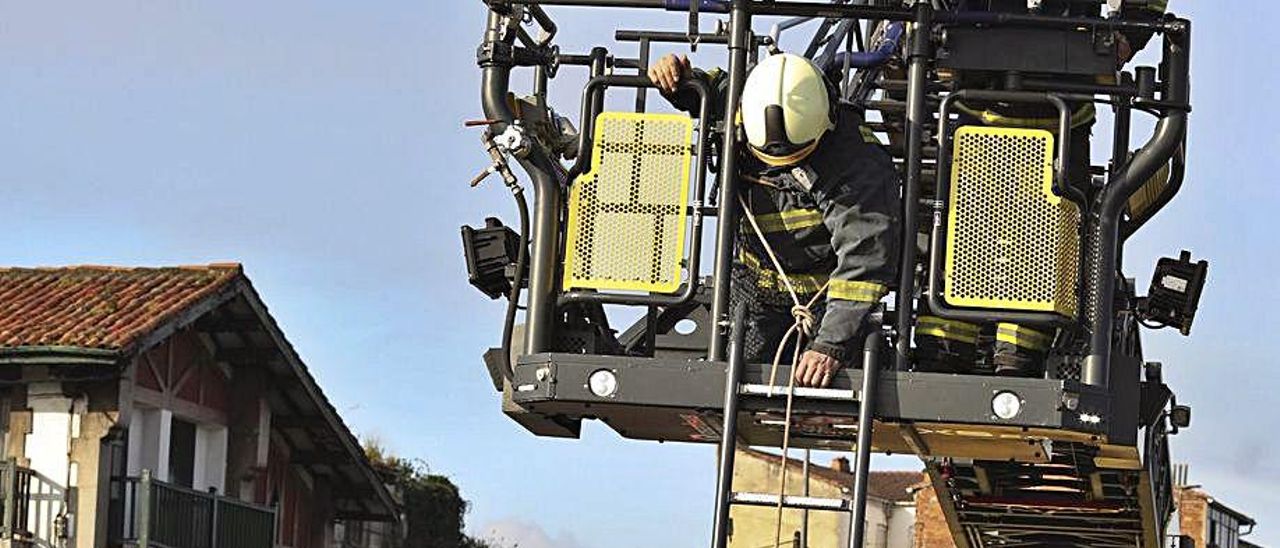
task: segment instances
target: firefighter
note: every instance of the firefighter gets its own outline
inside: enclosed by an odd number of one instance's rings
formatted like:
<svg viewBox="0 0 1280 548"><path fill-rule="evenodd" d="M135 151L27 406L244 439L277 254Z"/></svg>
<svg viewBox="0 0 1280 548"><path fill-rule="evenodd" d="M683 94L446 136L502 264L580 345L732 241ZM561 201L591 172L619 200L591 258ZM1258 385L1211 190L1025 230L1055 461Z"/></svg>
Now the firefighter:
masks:
<svg viewBox="0 0 1280 548"><path fill-rule="evenodd" d="M925 309L917 321L916 334L918 370L963 373L971 372L983 353L979 340L995 340L991 347L991 362L997 375L1034 377L1043 375L1044 360L1055 336L1051 330L1010 323L981 325L931 316ZM957 104L960 115L959 124L1046 129L1055 132L1058 124L1056 108L1044 105L998 104ZM1091 195L1090 142L1096 112L1093 103L1072 104L1071 154L1068 169L1069 184ZM1060 16L1100 16L1100 4L1060 0L1044 0L1033 10L1036 14ZM1127 31L1115 33L1116 68L1120 68L1149 43L1151 32ZM991 11L1027 13L1029 4L1022 0L961 0L956 9L963 11ZM1127 1L1121 8L1123 18L1131 20L1154 20L1164 15L1168 0L1150 0L1142 4ZM988 74L962 74L963 87L985 88L998 85L999 77ZM1097 75L1098 80L1115 79L1113 75Z"/></svg>
<svg viewBox="0 0 1280 548"><path fill-rule="evenodd" d="M862 131L862 121L856 112L839 104L832 83L806 58L780 53L762 60L750 73L744 85L740 108L740 127L747 143L740 164L744 182L742 196L767 245L763 245L749 222L744 220L737 244L738 258L733 271L733 301L746 303L749 316L744 352L747 361L770 363L794 321L794 303L785 283L789 281L801 303L812 302L813 332L793 372L797 386L828 387L836 371L858 358L872 307L883 298L895 276L900 205L897 172L888 154ZM680 90L681 82L698 77L719 91L715 112L722 112L727 76L719 70L707 72L693 69L687 58L668 55L647 71L664 96L679 109L696 113L696 98ZM781 265L786 279L774 268L770 251ZM789 348L782 355L790 359L795 348ZM818 296L825 290L825 302Z"/></svg>

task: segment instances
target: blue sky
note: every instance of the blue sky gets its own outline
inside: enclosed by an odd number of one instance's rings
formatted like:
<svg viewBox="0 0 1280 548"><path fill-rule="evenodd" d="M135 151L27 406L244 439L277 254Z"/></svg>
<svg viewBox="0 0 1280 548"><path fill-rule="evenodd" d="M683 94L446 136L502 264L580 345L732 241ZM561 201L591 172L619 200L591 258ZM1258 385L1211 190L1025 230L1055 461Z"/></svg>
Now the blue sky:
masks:
<svg viewBox="0 0 1280 548"><path fill-rule="evenodd" d="M459 128L461 120L478 117L478 73L473 63L484 15L479 1L175 1L0 0L0 250L0 263L18 265L104 264L163 265L239 260L350 426L454 478L474 505L468 520L477 533L494 529L530 548L626 548L705 545L710 523L713 453L709 447L629 442L594 424L579 442L536 439L502 416L478 356L498 339L501 308L466 285L457 228L495 213L514 220L509 195L494 183L473 191L465 184L485 163L475 132ZM1276 109L1257 105L1278 96L1273 57L1279 34L1261 24L1280 15L1280 2L1175 2L1173 8L1196 17L1195 98L1189 181L1181 197L1128 248L1129 273L1145 281L1156 258L1186 248L1212 260L1209 286L1192 340L1163 331L1147 338L1148 358L1161 360L1181 400L1195 407L1194 426L1176 438L1176 459L1192 463L1191 479L1262 522L1255 539L1280 544L1280 525L1269 510L1280 505L1275 431L1280 421L1270 407L1280 380L1267 345L1280 330L1275 221L1271 208L1280 198L1269 164L1274 162ZM564 49L578 52L610 37L613 26L682 28L681 15L561 10ZM581 73L567 68L553 93L561 110L576 113ZM901 459L880 466L912 466Z"/></svg>

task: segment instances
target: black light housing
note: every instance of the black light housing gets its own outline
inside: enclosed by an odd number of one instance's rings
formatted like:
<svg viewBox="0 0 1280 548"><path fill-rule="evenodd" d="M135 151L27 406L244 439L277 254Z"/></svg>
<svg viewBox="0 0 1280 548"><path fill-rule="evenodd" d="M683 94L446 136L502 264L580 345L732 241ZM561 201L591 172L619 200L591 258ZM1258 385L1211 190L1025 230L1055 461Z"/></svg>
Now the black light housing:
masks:
<svg viewBox="0 0 1280 548"><path fill-rule="evenodd" d="M1170 418L1172 425L1179 429L1188 428L1191 423L1191 418L1192 412L1190 406L1182 405L1174 405L1170 411Z"/></svg>
<svg viewBox="0 0 1280 548"><path fill-rule="evenodd" d="M1140 314L1144 320L1155 323L1162 327L1174 327L1184 335L1189 335L1207 275L1208 262L1203 260L1193 263L1191 253L1184 250L1177 259L1163 258L1158 261L1148 295L1140 304Z"/></svg>
<svg viewBox="0 0 1280 548"><path fill-rule="evenodd" d="M485 226L481 228L466 226L461 227L461 232L467 269L470 284L491 298L496 299L509 293L511 289L511 275L508 271L510 266L515 264L519 249L520 237L515 231L503 225L499 219L491 217L485 220Z"/></svg>

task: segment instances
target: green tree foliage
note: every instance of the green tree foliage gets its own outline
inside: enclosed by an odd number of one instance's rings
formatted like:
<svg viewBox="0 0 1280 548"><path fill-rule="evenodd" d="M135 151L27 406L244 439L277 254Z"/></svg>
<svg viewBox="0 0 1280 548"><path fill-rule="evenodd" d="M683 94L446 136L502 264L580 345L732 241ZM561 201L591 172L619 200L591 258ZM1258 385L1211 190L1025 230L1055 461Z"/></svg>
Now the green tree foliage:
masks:
<svg viewBox="0 0 1280 548"><path fill-rule="evenodd" d="M468 502L462 497L458 488L445 476L430 474L425 464L419 460L411 460L392 455L377 440L365 440L365 451L372 465L397 494L401 504L403 534L395 540L393 548L501 548L484 541L465 536L465 515L468 509Z"/></svg>

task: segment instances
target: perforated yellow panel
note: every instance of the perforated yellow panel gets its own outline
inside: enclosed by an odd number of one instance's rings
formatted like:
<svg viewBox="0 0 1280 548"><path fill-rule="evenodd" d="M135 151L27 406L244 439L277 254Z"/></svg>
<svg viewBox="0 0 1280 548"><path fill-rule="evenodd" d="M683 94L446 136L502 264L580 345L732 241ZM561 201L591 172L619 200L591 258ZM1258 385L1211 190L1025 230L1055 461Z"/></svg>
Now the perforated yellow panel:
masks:
<svg viewBox="0 0 1280 548"><path fill-rule="evenodd" d="M1128 211L1131 216L1140 216L1146 213L1168 186L1171 173L1171 166L1167 163L1145 183L1131 196L1128 202Z"/></svg>
<svg viewBox="0 0 1280 548"><path fill-rule="evenodd" d="M597 116L593 140L592 170L576 179L570 191L568 233L563 284L565 289L585 288L675 293L680 286L686 234L686 214L692 153L692 119L685 115L606 112Z"/></svg>
<svg viewBox="0 0 1280 548"><path fill-rule="evenodd" d="M944 298L951 305L975 308L1055 312L1071 318L1076 315L1079 244L1079 211L1075 204L1052 193L1054 134L1043 130L966 126L956 130L952 163Z"/></svg>

